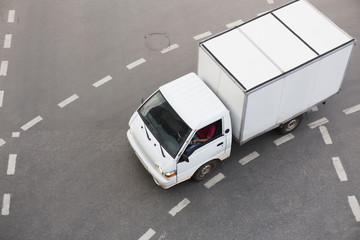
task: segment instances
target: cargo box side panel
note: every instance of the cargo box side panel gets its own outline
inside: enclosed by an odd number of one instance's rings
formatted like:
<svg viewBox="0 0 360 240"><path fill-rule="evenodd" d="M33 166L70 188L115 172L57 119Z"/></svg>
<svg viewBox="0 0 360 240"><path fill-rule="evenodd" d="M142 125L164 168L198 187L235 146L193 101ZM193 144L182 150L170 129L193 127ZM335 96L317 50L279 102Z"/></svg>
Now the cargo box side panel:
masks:
<svg viewBox="0 0 360 240"><path fill-rule="evenodd" d="M234 137L237 141L240 141L240 136L241 122L243 111L245 95L244 93L237 83L233 80L223 71L221 71L220 80L218 90L218 94L217 94L219 98L229 110L230 112L232 128L232 132Z"/></svg>
<svg viewBox="0 0 360 240"><path fill-rule="evenodd" d="M319 61L310 64L300 69L285 77L282 95L277 122L279 124L283 123L291 118L296 116L305 111L309 108L308 104L311 97L312 91L314 87L314 80L316 79L319 66Z"/></svg>
<svg viewBox="0 0 360 240"><path fill-rule="evenodd" d="M316 81L309 103L309 106L313 106L320 102L325 100L329 97L337 93L341 86L345 73L347 65L353 47L352 43L351 45L332 53L325 57L320 60L320 63Z"/></svg>
<svg viewBox="0 0 360 240"><path fill-rule="evenodd" d="M278 113L281 97L284 79L280 79L249 94L247 98L247 103L245 109L245 116L242 131L241 142L246 141L264 132L277 126Z"/></svg>
<svg viewBox="0 0 360 240"><path fill-rule="evenodd" d="M221 69L220 68L210 56L200 47L199 47L198 68L198 75L208 86L217 96Z"/></svg>

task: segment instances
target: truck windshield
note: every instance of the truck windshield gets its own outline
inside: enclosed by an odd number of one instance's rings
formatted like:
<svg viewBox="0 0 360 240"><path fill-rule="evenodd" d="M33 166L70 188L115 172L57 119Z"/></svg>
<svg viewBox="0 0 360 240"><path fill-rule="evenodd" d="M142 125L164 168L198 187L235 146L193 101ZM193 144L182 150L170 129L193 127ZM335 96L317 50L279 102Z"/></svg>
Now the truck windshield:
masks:
<svg viewBox="0 0 360 240"><path fill-rule="evenodd" d="M138 111L139 115L140 115L147 127L165 150L174 158L181 148L192 130L188 126L180 117L170 105L163 96L159 90L141 106Z"/></svg>

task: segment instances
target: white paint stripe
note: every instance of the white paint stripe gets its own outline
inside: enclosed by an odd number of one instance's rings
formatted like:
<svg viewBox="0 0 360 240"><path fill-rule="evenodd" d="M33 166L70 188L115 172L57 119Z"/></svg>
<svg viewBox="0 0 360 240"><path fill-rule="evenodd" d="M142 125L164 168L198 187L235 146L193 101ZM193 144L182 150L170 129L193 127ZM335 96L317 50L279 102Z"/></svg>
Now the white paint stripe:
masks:
<svg viewBox="0 0 360 240"><path fill-rule="evenodd" d="M112 80L112 77L109 75L105 77L98 81L93 84L94 87L96 88L102 85L111 80Z"/></svg>
<svg viewBox="0 0 360 240"><path fill-rule="evenodd" d="M0 139L0 147L4 145L6 143L4 139Z"/></svg>
<svg viewBox="0 0 360 240"><path fill-rule="evenodd" d="M8 162L7 175L13 175L15 174L15 170L16 162L17 154L10 154L9 157Z"/></svg>
<svg viewBox="0 0 360 240"><path fill-rule="evenodd" d="M206 32L198 35L197 35L193 37L195 41L196 40L197 41L201 39L212 35L213 34L209 31Z"/></svg>
<svg viewBox="0 0 360 240"><path fill-rule="evenodd" d="M271 11L272 10L267 10L269 11L262 12L257 14L257 16L260 16L265 14Z"/></svg>
<svg viewBox="0 0 360 240"><path fill-rule="evenodd" d="M6 76L7 74L8 65L8 61L1 61L0 70L0 76Z"/></svg>
<svg viewBox="0 0 360 240"><path fill-rule="evenodd" d="M12 137L20 137L20 132L13 132L12 135Z"/></svg>
<svg viewBox="0 0 360 240"><path fill-rule="evenodd" d="M267 0L268 4L273 4L274 2L274 0Z"/></svg>
<svg viewBox="0 0 360 240"><path fill-rule="evenodd" d="M4 92L2 89L0 92L0 107L4 106L3 105L3 102Z"/></svg>
<svg viewBox="0 0 360 240"><path fill-rule="evenodd" d="M325 144L330 145L328 144L332 144L332 141L327 129L325 126L320 126L319 128L325 143Z"/></svg>
<svg viewBox="0 0 360 240"><path fill-rule="evenodd" d="M174 216L189 204L191 202L186 198L184 199L176 206L169 211L169 214L173 216Z"/></svg>
<svg viewBox="0 0 360 240"><path fill-rule="evenodd" d="M129 70L141 64L146 62L147 61L143 58L142 58L138 60L133 62L126 66Z"/></svg>
<svg viewBox="0 0 360 240"><path fill-rule="evenodd" d="M329 122L327 118L323 117L325 118L322 118L313 122L309 124L307 125L312 129L316 128L324 124Z"/></svg>
<svg viewBox="0 0 360 240"><path fill-rule="evenodd" d="M296 137L292 134L290 133L274 141L274 143L277 147L278 146L286 142L295 138Z"/></svg>
<svg viewBox="0 0 360 240"><path fill-rule="evenodd" d="M4 40L4 48L11 48L11 46L12 34L6 34Z"/></svg>
<svg viewBox="0 0 360 240"><path fill-rule="evenodd" d="M260 156L259 153L257 153L256 151L252 153L239 160L239 163L242 165L244 165L248 163L256 158Z"/></svg>
<svg viewBox="0 0 360 240"><path fill-rule="evenodd" d="M360 207L358 202L355 196L348 196L348 201L352 211L354 215L357 222L360 222Z"/></svg>
<svg viewBox="0 0 360 240"><path fill-rule="evenodd" d="M179 45L178 44L174 44L162 50L161 53L163 53L163 54L173 50L179 47Z"/></svg>
<svg viewBox="0 0 360 240"><path fill-rule="evenodd" d="M7 194L4 194L3 197L2 211L1 212L3 216L8 215L9 215L10 206L10 202L11 196L8 192Z"/></svg>
<svg viewBox="0 0 360 240"><path fill-rule="evenodd" d="M347 175L344 169L340 159L339 157L333 157L332 160L333 160L333 164L337 173L338 177L339 177L340 181L346 181L348 180Z"/></svg>
<svg viewBox="0 0 360 240"><path fill-rule="evenodd" d="M357 105L349 108L348 108L342 111L346 114L346 115L360 111L360 104Z"/></svg>
<svg viewBox="0 0 360 240"><path fill-rule="evenodd" d="M142 235L143 236L138 239L140 240L148 240L155 235L156 232L152 229L150 228L146 233Z"/></svg>
<svg viewBox="0 0 360 240"><path fill-rule="evenodd" d="M317 112L318 111L318 107L316 106L315 105L312 109L313 112Z"/></svg>
<svg viewBox="0 0 360 240"><path fill-rule="evenodd" d="M9 10L8 17L8 23L13 23L15 19L15 10Z"/></svg>
<svg viewBox="0 0 360 240"><path fill-rule="evenodd" d="M226 25L226 26L228 29L241 25L243 22L244 24L243 20L240 19L240 20L235 21Z"/></svg>
<svg viewBox="0 0 360 240"><path fill-rule="evenodd" d="M80 97L76 94L73 95L59 103L58 106L61 108L65 107L67 105L79 98Z"/></svg>
<svg viewBox="0 0 360 240"><path fill-rule="evenodd" d="M27 123L20 128L24 131L25 131L29 129L44 119L40 116L37 116L37 117Z"/></svg>
<svg viewBox="0 0 360 240"><path fill-rule="evenodd" d="M205 187L209 189L209 188L213 187L216 183L220 182L221 180L225 178L225 177L222 173L218 173L217 175L212 178L207 182L204 185Z"/></svg>

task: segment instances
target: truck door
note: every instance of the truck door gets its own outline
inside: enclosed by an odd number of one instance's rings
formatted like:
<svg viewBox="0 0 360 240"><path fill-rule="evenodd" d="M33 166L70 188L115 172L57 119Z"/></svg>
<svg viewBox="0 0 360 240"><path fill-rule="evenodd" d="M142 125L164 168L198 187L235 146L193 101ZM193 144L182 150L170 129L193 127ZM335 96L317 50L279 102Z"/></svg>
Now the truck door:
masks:
<svg viewBox="0 0 360 240"><path fill-rule="evenodd" d="M226 136L223 132L223 128L222 119L213 123L216 127L215 132L213 137L206 142L200 144L194 148L189 151L184 153L187 157L187 161L183 156L180 160L177 165L177 182L181 182L188 179L192 177L193 173L202 165L207 162L213 159L216 159L224 153L226 148Z"/></svg>

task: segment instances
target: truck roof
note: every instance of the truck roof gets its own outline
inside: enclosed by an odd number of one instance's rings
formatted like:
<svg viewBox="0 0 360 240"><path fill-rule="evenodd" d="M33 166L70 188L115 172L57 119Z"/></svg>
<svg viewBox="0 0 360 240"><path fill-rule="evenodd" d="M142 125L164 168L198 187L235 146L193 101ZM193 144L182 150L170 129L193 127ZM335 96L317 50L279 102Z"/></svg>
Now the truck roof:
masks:
<svg viewBox="0 0 360 240"><path fill-rule="evenodd" d="M194 73L190 73L186 75L168 83L160 87L160 90L164 97L179 115L188 125L192 129L198 129L214 122L228 112L227 108L223 104L203 81Z"/></svg>
<svg viewBox="0 0 360 240"><path fill-rule="evenodd" d="M268 12L260 16L241 25L200 42L200 46L204 48L240 85L245 91L249 91L262 85L307 63L312 60L346 45L355 40L305 0L297 0L277 9Z"/></svg>

